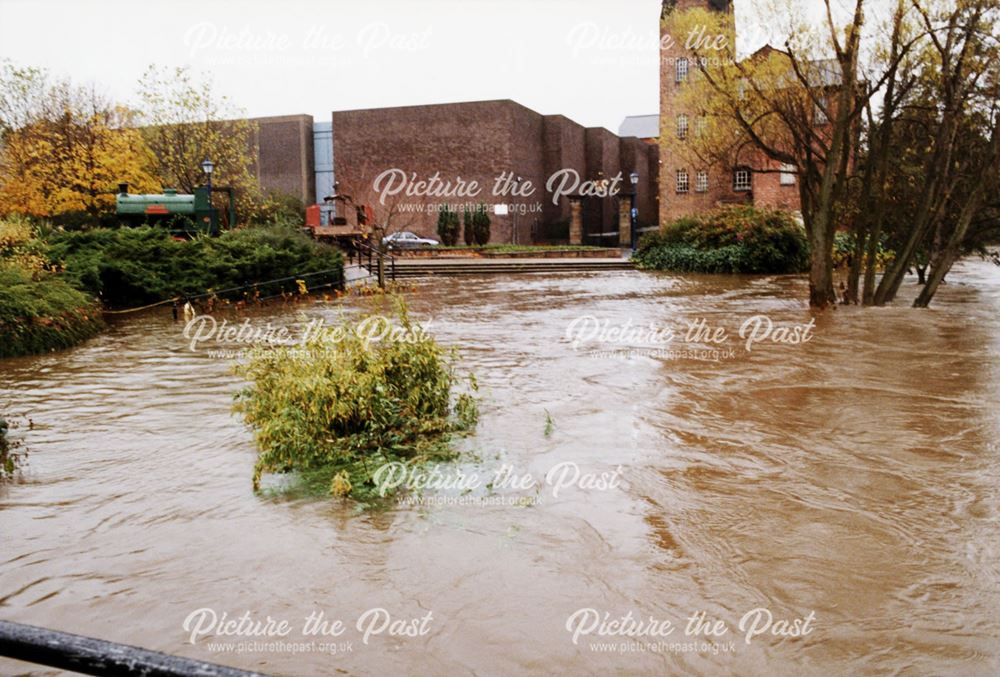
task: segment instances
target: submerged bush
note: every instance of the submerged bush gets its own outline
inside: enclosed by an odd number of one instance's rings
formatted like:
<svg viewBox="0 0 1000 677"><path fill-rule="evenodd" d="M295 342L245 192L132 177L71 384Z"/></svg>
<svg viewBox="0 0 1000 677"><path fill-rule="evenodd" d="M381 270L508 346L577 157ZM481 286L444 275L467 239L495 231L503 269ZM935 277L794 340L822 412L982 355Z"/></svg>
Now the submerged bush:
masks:
<svg viewBox="0 0 1000 677"><path fill-rule="evenodd" d="M12 438L10 434L11 428L17 427L17 422L12 423L0 416L0 483L13 478L26 459L27 453L20 439Z"/></svg>
<svg viewBox="0 0 1000 677"><path fill-rule="evenodd" d="M401 461L414 464L452 459L456 454L450 444L452 434L471 431L479 418L475 399L470 393L455 394L454 354L444 349L409 318L402 304L390 317L370 313L314 334L302 345L261 348L235 370L251 383L237 394L236 408L254 430L259 452L252 483L258 490L262 474L298 471L307 484L323 487L333 494L364 500L377 494L373 475L382 464Z"/></svg>
<svg viewBox="0 0 1000 677"><path fill-rule="evenodd" d="M856 243L856 234L849 232L839 231L835 234L833 250L833 263L835 268L846 268L850 266L854 254ZM883 270L895 256L895 252L887 249L885 245L886 239L884 236L877 245L875 253L876 270Z"/></svg>
<svg viewBox="0 0 1000 677"><path fill-rule="evenodd" d="M660 231L643 237L634 259L641 268L682 272L728 273L792 273L807 270L809 263L808 241L803 227L787 212L745 206L720 208L704 214L683 217L668 224Z"/></svg>

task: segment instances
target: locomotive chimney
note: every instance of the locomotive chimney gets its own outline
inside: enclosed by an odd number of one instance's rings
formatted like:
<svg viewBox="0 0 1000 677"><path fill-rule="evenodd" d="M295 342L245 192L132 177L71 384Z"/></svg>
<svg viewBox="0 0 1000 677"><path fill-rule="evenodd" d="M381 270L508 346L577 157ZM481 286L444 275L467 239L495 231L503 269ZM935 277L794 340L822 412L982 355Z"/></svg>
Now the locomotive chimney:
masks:
<svg viewBox="0 0 1000 677"><path fill-rule="evenodd" d="M119 190L119 194L123 195L127 195L128 193L128 188L129 184L127 182L123 182L118 184Z"/></svg>

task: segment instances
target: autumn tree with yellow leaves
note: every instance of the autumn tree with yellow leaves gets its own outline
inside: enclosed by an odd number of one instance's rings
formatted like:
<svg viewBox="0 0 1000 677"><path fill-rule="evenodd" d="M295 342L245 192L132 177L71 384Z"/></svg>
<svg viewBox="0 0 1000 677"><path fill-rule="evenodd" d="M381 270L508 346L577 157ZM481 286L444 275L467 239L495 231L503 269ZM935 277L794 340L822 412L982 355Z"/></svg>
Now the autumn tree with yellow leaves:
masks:
<svg viewBox="0 0 1000 677"><path fill-rule="evenodd" d="M126 181L141 191L159 192L161 186L151 152L136 127L136 112L111 101L94 87L75 87L66 81L51 83L45 72L34 68L20 68L5 60L0 66L0 214L17 213L34 216L55 216L77 213L95 217L110 210L118 182Z"/></svg>
<svg viewBox="0 0 1000 677"><path fill-rule="evenodd" d="M830 16L825 31L799 29L799 34L816 38L797 45L786 44L784 49L765 48L744 59L736 51L735 24L730 14L698 10L665 12L664 28L671 37L704 34L715 37L710 41L684 42L695 66L690 85L681 94L682 105L704 123L689 142L666 149L667 153L688 153L698 158L700 165L749 166L754 173L792 170L798 175L799 197L811 251L810 278L810 305L822 307L835 302L832 256L834 237L846 199L850 161L857 147L857 132L861 114L859 83L860 30L863 24L863 0L858 0L847 26L838 26Z"/></svg>
<svg viewBox="0 0 1000 677"><path fill-rule="evenodd" d="M838 301L880 306L893 301L907 271L925 257L931 271L914 305L926 306L956 259L998 231L995 179L1000 157L1000 9L995 0L854 0L844 3L822 0L819 23L802 19L793 0L774 0L772 16L790 18L784 45L764 47L750 55L737 54L734 15L697 9L678 11L670 0L664 0L663 29L667 37L696 36L684 44L693 67L689 85L679 94L680 108L694 113L702 125L683 143L664 134L664 155L707 166L747 166L754 172L795 172L802 214L811 249L810 304L822 308ZM841 298L835 289L832 251L838 230L853 237L850 267ZM894 254L879 280L877 251L887 239Z"/></svg>
<svg viewBox="0 0 1000 677"><path fill-rule="evenodd" d="M140 110L115 103L93 86L74 86L68 81L51 81L46 71L5 61L0 62L0 214L21 214L46 218L79 213L89 224L112 212L118 183L128 182L131 192L158 193L167 186L189 194L206 183L200 164L207 157L215 162L214 185L234 188L239 213L250 218L266 206L256 177L257 127L225 97L216 95L209 79L196 77L186 68L166 70L150 66L137 86Z"/></svg>
<svg viewBox="0 0 1000 677"><path fill-rule="evenodd" d="M238 214L253 215L263 202L255 166L257 155L257 127L227 97L217 95L210 79L197 77L187 68L163 69L151 65L139 81L139 96L143 112L143 137L155 155L158 172L165 184L189 193L206 183L200 164L206 157L214 161L213 185L230 185L235 191Z"/></svg>

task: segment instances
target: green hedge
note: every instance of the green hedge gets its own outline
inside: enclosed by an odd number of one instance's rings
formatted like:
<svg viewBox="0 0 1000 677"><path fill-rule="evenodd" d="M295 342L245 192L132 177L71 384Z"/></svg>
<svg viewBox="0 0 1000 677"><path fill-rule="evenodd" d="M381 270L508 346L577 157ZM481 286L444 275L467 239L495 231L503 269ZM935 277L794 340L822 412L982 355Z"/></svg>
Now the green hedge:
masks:
<svg viewBox="0 0 1000 677"><path fill-rule="evenodd" d="M249 228L225 233L219 237L176 241L161 227L105 229L69 232L34 226L21 218L0 219L0 358L67 348L99 332L103 326L101 304L109 308L135 307L180 296L194 297L212 291L229 298L303 291L297 280L303 280L308 291L343 284L343 258L339 250L313 241L294 228L277 226Z"/></svg>
<svg viewBox="0 0 1000 677"><path fill-rule="evenodd" d="M177 296L190 296L258 283L261 296L299 290L294 279L264 284L269 281L294 276L304 280L308 289L339 284L343 281L343 258L338 249L317 243L294 229L274 226L267 228L250 228L228 232L216 238L203 237L192 240L174 240L162 229L154 227L126 228L54 233L49 236L49 256L64 268L66 277L74 286L100 298L107 307L116 308L138 306ZM242 291L227 295L240 296Z"/></svg>
<svg viewBox="0 0 1000 677"><path fill-rule="evenodd" d="M762 273L767 274L803 272L809 267L809 247L804 229L789 213L777 210L760 209L749 206L720 208L701 215L683 217L666 225L661 231L643 237L634 259L641 268L682 272L727 273Z"/></svg>
<svg viewBox="0 0 1000 677"><path fill-rule="evenodd" d="M90 296L74 288L58 275L42 271L34 274L20 267L0 264L0 358L45 352L67 348L98 333L104 326L99 307Z"/></svg>

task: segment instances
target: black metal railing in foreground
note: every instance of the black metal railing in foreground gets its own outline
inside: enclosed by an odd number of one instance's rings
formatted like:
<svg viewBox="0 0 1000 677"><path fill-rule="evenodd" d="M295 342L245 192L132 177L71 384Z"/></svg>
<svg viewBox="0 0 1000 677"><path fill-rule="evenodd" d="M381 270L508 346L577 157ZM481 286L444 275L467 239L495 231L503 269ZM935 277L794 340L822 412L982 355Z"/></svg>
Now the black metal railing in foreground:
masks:
<svg viewBox="0 0 1000 677"><path fill-rule="evenodd" d="M267 677L267 675L165 654L136 647L7 621L0 621L0 656L84 674L106 677Z"/></svg>

